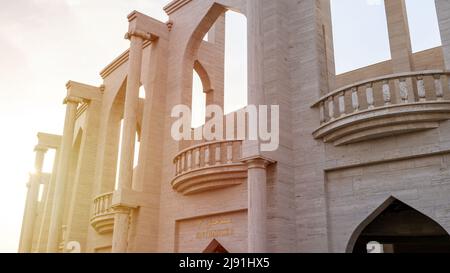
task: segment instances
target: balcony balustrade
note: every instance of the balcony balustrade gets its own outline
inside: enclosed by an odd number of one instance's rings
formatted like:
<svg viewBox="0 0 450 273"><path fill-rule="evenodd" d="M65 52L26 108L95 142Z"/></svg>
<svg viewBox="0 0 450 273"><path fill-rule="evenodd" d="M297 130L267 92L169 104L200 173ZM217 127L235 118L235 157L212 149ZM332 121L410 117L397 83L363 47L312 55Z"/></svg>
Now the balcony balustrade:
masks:
<svg viewBox="0 0 450 273"><path fill-rule="evenodd" d="M173 189L185 195L193 194L205 191L218 189L240 184L244 182L247 176L247 166L240 161L242 154L242 141L221 141L219 142L210 142L191 147L180 152L174 159L175 171L175 177L172 182Z"/></svg>
<svg viewBox="0 0 450 273"><path fill-rule="evenodd" d="M113 195L113 193L107 193L99 196L94 199L94 208L93 215L90 222L93 228L100 234L107 234L113 232L114 222L114 214L111 207Z"/></svg>
<svg viewBox="0 0 450 273"><path fill-rule="evenodd" d="M437 128L440 122L450 119L450 102L449 81L450 71L428 71L412 72L389 75L372 79L341 88L321 98L311 107L319 109L320 115L320 126L313 134L316 139L322 139L327 143L332 143L337 146L349 144L384 137Z"/></svg>

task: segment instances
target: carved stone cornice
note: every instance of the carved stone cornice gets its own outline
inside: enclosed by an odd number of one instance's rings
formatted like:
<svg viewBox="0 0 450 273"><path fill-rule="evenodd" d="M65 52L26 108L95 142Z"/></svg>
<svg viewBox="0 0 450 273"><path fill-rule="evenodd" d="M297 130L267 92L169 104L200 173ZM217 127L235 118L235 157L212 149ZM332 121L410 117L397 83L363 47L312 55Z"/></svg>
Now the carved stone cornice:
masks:
<svg viewBox="0 0 450 273"><path fill-rule="evenodd" d="M40 132L40 133L37 134L38 140L38 145L50 149L58 149L60 146L61 140L61 136L59 135L49 134Z"/></svg>
<svg viewBox="0 0 450 273"><path fill-rule="evenodd" d="M130 40L132 36L137 37L142 39L145 41L154 41L159 38L158 37L151 33L140 30L134 30L127 32L124 37L125 39Z"/></svg>
<svg viewBox="0 0 450 273"><path fill-rule="evenodd" d="M126 214L126 215L130 214L132 209L135 209L127 206L120 205L116 205L118 206L112 206L111 208L113 212L113 213L118 214Z"/></svg>
<svg viewBox="0 0 450 273"><path fill-rule="evenodd" d="M42 145L36 145L34 149L35 152L41 152L46 153L48 151L48 147L46 147Z"/></svg>
<svg viewBox="0 0 450 273"><path fill-rule="evenodd" d="M171 2L163 8L167 15L169 15L173 13L181 8L193 0L174 0Z"/></svg>
<svg viewBox="0 0 450 273"><path fill-rule="evenodd" d="M70 96L69 96L65 98L63 104L70 104L68 103L80 104L85 102L85 100L81 98Z"/></svg>
<svg viewBox="0 0 450 273"><path fill-rule="evenodd" d="M242 159L242 162L246 163L248 169L265 169L270 165L275 163L275 161L271 160L261 156L257 156L253 157Z"/></svg>

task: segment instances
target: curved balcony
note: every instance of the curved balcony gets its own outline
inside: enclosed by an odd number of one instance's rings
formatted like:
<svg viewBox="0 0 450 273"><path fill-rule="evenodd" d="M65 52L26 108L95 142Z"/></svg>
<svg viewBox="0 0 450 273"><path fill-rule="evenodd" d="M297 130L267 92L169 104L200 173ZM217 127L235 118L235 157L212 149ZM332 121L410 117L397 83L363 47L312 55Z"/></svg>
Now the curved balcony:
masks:
<svg viewBox="0 0 450 273"><path fill-rule="evenodd" d="M327 143L332 143L336 146L350 144L385 137L437 128L440 122L450 119L450 96L448 88L450 72L446 71L420 71L390 75L372 79L341 88L325 96L315 103L312 107L320 109L320 117L321 125L313 134L316 139L322 139Z"/></svg>
<svg viewBox="0 0 450 273"><path fill-rule="evenodd" d="M174 159L175 169L175 177L172 182L172 186L174 190L185 195L193 194L211 190L219 189L243 183L247 177L247 169L246 165L240 162L241 157L242 141L223 141L219 142L214 142L206 143L189 148L179 153Z"/></svg>
<svg viewBox="0 0 450 273"><path fill-rule="evenodd" d="M114 222L114 214L111 207L113 195L113 193L107 193L99 196L94 199L94 210L93 215L90 222L93 228L100 234L105 234L113 232Z"/></svg>

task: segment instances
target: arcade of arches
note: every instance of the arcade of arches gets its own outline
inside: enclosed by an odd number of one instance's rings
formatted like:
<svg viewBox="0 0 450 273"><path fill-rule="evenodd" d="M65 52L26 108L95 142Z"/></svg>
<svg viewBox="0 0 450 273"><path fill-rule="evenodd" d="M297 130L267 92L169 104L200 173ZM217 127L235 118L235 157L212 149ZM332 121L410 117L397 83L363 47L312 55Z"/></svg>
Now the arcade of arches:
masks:
<svg viewBox="0 0 450 273"><path fill-rule="evenodd" d="M404 0L384 0L391 59L336 76L330 0L173 0L163 9L170 18L164 23L136 10L128 15L129 28L123 30L130 47L101 71L102 85L96 86L70 81L66 87L64 127L62 136L39 133L36 149L36 171L30 177L19 252L86 252L90 253L195 252L223 253L306 252L450 252L450 172L450 0L435 0L442 46L412 53ZM226 105L227 87L246 97L231 103L238 108L247 105L279 106L279 124L274 121L265 128L279 126L279 146L275 152L260 151L264 140L248 141L237 136L215 141L204 139L178 141L170 134L175 121L171 111L178 105L192 106L194 87L203 93L200 105ZM227 30L226 12L237 12L248 29L235 31L247 45L237 50L241 64L227 65L226 58ZM55 150L54 169L46 174L42 167L47 150ZM193 81L193 71L198 74L198 86ZM248 71L233 76L227 71ZM124 34L118 31L117 40Z"/></svg>

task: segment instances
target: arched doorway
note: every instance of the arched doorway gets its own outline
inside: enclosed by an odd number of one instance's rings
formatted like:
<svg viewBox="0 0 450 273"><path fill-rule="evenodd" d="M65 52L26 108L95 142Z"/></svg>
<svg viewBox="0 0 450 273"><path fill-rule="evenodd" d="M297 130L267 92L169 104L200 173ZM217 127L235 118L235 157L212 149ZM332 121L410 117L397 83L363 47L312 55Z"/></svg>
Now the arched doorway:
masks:
<svg viewBox="0 0 450 273"><path fill-rule="evenodd" d="M450 236L439 224L430 218L404 203L394 198L390 198L372 215L358 227L350 241L347 251L355 253L366 253L370 252L369 248L373 248L378 242L380 247L379 252L384 253L450 253Z"/></svg>

